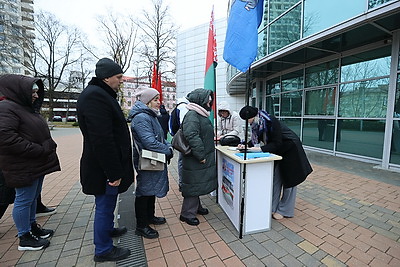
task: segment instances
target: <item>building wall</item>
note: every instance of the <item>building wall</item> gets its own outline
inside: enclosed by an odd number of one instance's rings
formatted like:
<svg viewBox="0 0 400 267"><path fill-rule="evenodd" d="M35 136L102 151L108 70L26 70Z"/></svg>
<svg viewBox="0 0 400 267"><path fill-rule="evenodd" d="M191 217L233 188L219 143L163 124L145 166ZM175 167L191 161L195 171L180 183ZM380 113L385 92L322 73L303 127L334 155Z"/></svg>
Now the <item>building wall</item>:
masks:
<svg viewBox="0 0 400 267"><path fill-rule="evenodd" d="M26 38L34 38L34 18L33 1L29 0L0 0L0 74L9 73L30 75L30 73L27 67L30 64L28 58L30 54L26 45Z"/></svg>
<svg viewBox="0 0 400 267"><path fill-rule="evenodd" d="M201 25L188 29L179 33L177 39L176 72L176 92L177 98L185 97L189 92L197 88L203 88L204 84L206 53L208 38L209 22ZM232 110L238 110L245 104L244 95L228 95L226 89L226 74L227 64L223 59L223 52L226 28L226 19L215 20L218 64L216 68L216 86L217 104L221 101L229 101Z"/></svg>
<svg viewBox="0 0 400 267"><path fill-rule="evenodd" d="M122 108L127 112L131 109L134 104L136 100L135 96L138 92L138 86L150 86L149 77L141 77L137 78L124 76L123 79L123 86L121 89L122 96L121 103ZM162 86L163 98L162 103L166 108L166 110L170 112L174 108L175 100L175 93L176 88L175 86L175 82L162 81Z"/></svg>
<svg viewBox="0 0 400 267"><path fill-rule="evenodd" d="M275 73L254 79L251 99L252 105L264 109L277 116L301 137L303 144L311 149L366 161L378 162L386 168L400 169L400 82L399 44L400 32L399 27L392 34L391 41L377 40L373 43L365 44L361 47L356 47L345 53L340 53L305 64L302 68ZM258 61L280 49L290 53L291 45L302 38L323 31L345 21L351 23L353 18L370 10L393 1L373 1L369 0L345 1L323 1L328 5L321 5L319 0L298 1L282 0L265 0L265 22L260 37ZM318 48L328 50L330 43ZM291 26L289 21L299 21Z"/></svg>

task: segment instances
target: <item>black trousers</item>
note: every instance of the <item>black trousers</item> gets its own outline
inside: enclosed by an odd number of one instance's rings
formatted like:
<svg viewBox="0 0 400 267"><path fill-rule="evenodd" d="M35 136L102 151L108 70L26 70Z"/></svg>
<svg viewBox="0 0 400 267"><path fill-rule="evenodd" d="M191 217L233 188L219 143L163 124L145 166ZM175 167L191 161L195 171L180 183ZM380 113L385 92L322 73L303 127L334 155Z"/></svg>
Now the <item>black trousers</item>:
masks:
<svg viewBox="0 0 400 267"><path fill-rule="evenodd" d="M41 195L40 193L37 199L37 210L38 210L40 211L45 209L47 207L42 203L41 199Z"/></svg>
<svg viewBox="0 0 400 267"><path fill-rule="evenodd" d="M3 204L5 205L0 205L0 219L1 219L7 209L9 204Z"/></svg>
<svg viewBox="0 0 400 267"><path fill-rule="evenodd" d="M137 227L139 228L143 228L149 225L150 220L155 216L155 196L143 196L139 197L135 197L135 210L137 223Z"/></svg>

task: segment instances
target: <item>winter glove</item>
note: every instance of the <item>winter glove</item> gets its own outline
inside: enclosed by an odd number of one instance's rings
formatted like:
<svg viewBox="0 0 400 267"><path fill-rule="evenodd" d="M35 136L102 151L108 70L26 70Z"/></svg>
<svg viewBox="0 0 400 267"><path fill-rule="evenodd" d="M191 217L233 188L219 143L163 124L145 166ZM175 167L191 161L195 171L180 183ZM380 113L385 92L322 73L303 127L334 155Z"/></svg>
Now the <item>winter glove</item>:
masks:
<svg viewBox="0 0 400 267"><path fill-rule="evenodd" d="M170 149L170 154L166 156L167 164L169 165L171 160L173 157L173 151L172 147L168 148Z"/></svg>

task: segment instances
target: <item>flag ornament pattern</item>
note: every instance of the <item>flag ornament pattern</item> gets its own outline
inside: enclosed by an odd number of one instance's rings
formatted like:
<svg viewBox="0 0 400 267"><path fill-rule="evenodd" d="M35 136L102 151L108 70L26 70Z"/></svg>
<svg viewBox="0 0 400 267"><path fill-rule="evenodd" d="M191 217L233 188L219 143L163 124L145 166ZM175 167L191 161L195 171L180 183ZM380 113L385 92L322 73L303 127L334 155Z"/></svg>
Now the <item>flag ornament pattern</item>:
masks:
<svg viewBox="0 0 400 267"><path fill-rule="evenodd" d="M153 71L152 78L151 87L155 89L159 92L160 96L160 103L162 103L163 98L162 91L161 78L161 74L157 69L157 65L155 61L154 60L153 67Z"/></svg>
<svg viewBox="0 0 400 267"><path fill-rule="evenodd" d="M261 24L263 12L263 0L251 0L247 1L241 0L233 0L229 16L224 48L224 52L223 57L226 62L243 72L246 72L256 57L257 53L258 39L258 28Z"/></svg>
<svg viewBox="0 0 400 267"><path fill-rule="evenodd" d="M208 41L206 57L205 75L204 84L204 88L214 91L214 97L211 114L209 118L213 124L216 117L215 107L216 101L216 75L217 57L216 38L216 34L214 20L214 11L212 8L208 37Z"/></svg>

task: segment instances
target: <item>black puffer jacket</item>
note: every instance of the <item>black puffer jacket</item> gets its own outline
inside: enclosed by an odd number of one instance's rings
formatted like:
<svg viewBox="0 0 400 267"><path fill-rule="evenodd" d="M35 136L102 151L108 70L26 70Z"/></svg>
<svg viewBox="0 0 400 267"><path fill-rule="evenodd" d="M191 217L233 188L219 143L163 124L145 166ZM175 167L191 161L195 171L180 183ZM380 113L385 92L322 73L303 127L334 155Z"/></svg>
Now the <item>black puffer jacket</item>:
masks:
<svg viewBox="0 0 400 267"><path fill-rule="evenodd" d="M47 174L60 170L59 161L56 152L56 144L51 137L47 123L39 113L40 108L43 102L44 94L44 89L43 82L39 79L20 75L9 74L0 76L0 93L7 99L0 100L0 167L3 171L6 183L9 187L23 187L31 185L34 180ZM32 104L32 88L35 83L39 86L38 92L39 98Z"/></svg>

